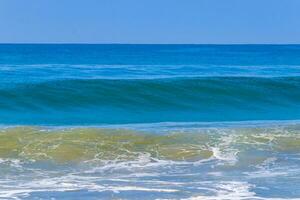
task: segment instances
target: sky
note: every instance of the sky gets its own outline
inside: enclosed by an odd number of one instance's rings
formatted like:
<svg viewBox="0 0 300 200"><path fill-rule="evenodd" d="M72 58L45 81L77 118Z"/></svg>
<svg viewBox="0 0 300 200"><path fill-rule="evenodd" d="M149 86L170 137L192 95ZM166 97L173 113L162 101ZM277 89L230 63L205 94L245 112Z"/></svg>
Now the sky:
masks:
<svg viewBox="0 0 300 200"><path fill-rule="evenodd" d="M170 44L270 44L300 44L300 0L0 0L0 43L101 43Z"/></svg>

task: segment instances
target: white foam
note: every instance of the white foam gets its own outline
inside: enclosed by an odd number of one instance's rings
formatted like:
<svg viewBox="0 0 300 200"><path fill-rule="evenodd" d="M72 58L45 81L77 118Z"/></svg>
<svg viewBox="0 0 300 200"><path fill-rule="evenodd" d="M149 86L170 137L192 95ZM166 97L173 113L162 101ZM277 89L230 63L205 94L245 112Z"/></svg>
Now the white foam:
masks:
<svg viewBox="0 0 300 200"><path fill-rule="evenodd" d="M261 197L257 196L255 192L251 191L251 189L255 186L245 182L240 182L233 181L229 182L222 182L215 185L214 186L215 190L215 194L210 196L203 195L199 195L188 198L182 199L183 200L286 200L288 199L280 198L269 198ZM287 198L290 200L300 200L300 198Z"/></svg>

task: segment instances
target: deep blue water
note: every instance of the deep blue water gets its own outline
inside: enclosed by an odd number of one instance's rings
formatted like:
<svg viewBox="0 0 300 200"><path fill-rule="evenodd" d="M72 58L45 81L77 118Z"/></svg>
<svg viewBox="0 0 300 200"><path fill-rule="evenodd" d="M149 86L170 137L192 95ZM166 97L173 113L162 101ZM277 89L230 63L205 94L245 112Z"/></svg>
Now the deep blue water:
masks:
<svg viewBox="0 0 300 200"><path fill-rule="evenodd" d="M45 125L87 125L137 123L174 122L194 122L264 120L291 120L300 119L300 56L300 46L281 46L259 45L234 46L226 45L222 46L208 45L0 45L0 123L4 124Z"/></svg>
<svg viewBox="0 0 300 200"><path fill-rule="evenodd" d="M300 45L28 45L18 45L0 44L0 123L2 127L0 131L0 199L160 199L300 199L300 51Z"/></svg>

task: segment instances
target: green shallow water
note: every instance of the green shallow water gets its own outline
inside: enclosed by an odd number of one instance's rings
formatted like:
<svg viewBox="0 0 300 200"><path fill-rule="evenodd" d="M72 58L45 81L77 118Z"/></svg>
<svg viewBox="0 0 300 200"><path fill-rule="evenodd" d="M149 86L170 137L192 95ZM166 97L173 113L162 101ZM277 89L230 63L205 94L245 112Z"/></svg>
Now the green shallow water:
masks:
<svg viewBox="0 0 300 200"><path fill-rule="evenodd" d="M253 155L253 151L259 150L265 153L300 153L300 130L299 126L287 126L285 127L261 128L214 128L191 130L172 130L163 133L128 129L88 128L55 128L27 127L20 127L2 128L0 132L0 158L5 159L13 159L37 161L50 160L60 163L77 162L82 162L94 160L114 160L125 161L138 159L142 154L146 154L155 159L178 161L198 161L213 158L224 160L228 159L243 160L263 161L264 157Z"/></svg>

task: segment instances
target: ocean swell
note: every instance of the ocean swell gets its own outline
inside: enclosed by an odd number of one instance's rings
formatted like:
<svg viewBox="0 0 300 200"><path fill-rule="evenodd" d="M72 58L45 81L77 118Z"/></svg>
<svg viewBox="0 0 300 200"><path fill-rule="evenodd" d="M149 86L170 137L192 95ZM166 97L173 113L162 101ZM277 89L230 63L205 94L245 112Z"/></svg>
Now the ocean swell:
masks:
<svg viewBox="0 0 300 200"><path fill-rule="evenodd" d="M145 79L116 80L98 79L83 79L59 80L36 83L1 85L0 94L0 123L7 124L61 124L68 125L83 124L134 123L165 122L170 121L178 122L191 121L232 121L255 120L292 120L300 118L300 77L277 77L270 78L248 77L203 77L201 78L191 78Z"/></svg>

